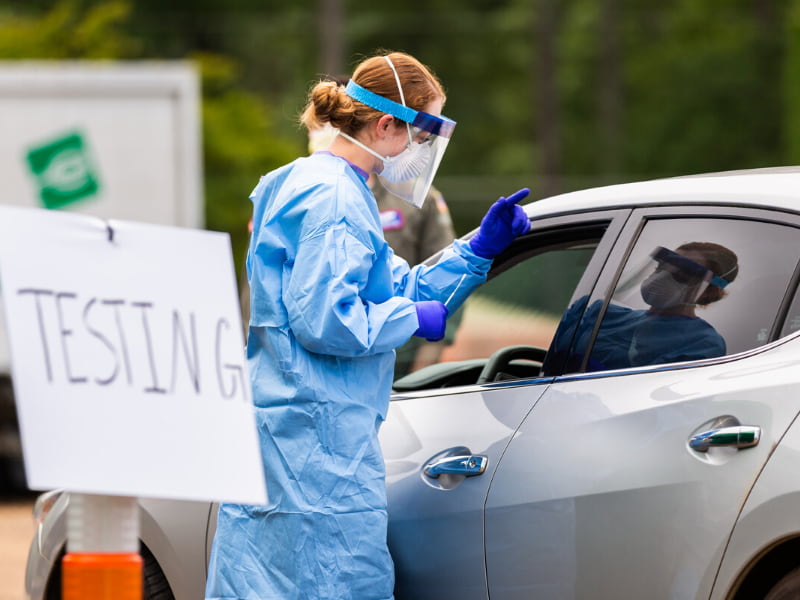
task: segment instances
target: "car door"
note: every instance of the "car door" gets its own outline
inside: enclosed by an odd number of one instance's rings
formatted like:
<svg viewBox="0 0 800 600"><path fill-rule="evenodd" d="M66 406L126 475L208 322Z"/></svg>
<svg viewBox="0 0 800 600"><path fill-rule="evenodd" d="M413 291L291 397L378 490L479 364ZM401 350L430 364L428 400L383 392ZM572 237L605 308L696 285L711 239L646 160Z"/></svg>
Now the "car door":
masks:
<svg viewBox="0 0 800 600"><path fill-rule="evenodd" d="M486 599L487 593L484 553L483 507L493 472L514 432L553 379L540 374L541 362L524 360L505 365L503 370L516 373L511 381L487 389L476 382L493 350L524 340L531 344L547 347L563 310L574 295L590 293L628 211L611 211L607 213L543 219L534 223L532 232L497 259L489 281L468 300L447 362L423 369L395 382L396 393L380 435L386 463L389 510L389 544L395 564L397 581L395 595L398 600ZM533 349L525 358L541 360L544 350ZM558 294L542 294L548 283L559 288Z"/></svg>
<svg viewBox="0 0 800 600"><path fill-rule="evenodd" d="M768 344L778 338L797 265L800 230L797 218L757 210L687 207L679 210L649 209L634 212L611 255L596 291L584 304L579 329L571 338L566 371L549 385L511 440L496 470L486 501L486 559L491 600L534 598L708 598L728 538L743 501L771 451L800 410L797 369L786 369L786 356ZM736 251L739 275L725 289L725 295L698 316L727 342L724 354L675 364L658 363L619 367L612 370L597 366L595 349L602 345L605 321L619 302L643 303L639 289L631 285L656 246L673 248L692 241L713 242ZM743 435L702 446L703 436L712 431L734 427ZM676 347L691 346L690 334L679 326L671 344ZM615 290L609 299L602 290Z"/></svg>

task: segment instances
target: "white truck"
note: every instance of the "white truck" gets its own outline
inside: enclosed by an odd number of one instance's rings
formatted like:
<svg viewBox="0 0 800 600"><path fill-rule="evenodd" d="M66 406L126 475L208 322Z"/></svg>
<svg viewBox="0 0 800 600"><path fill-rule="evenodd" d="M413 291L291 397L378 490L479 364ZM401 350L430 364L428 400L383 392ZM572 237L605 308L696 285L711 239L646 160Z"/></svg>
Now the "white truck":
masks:
<svg viewBox="0 0 800 600"><path fill-rule="evenodd" d="M191 63L180 61L70 61L62 62L16 61L0 63L0 165L2 176L0 203L80 212L104 219L116 219L197 228L203 227L202 165L199 76ZM2 308L2 290L0 286L0 492L25 487L10 374L10 361Z"/></svg>

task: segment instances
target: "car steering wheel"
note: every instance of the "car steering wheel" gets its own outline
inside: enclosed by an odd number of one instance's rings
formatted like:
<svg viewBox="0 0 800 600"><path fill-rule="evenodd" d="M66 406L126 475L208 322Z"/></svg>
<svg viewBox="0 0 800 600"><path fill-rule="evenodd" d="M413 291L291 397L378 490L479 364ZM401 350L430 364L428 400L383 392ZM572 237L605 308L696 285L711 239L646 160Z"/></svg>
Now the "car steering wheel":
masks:
<svg viewBox="0 0 800 600"><path fill-rule="evenodd" d="M477 384L484 384L493 382L496 376L514 360L519 359L523 359L543 363L547 350L540 347L524 345L516 345L502 348L493 353L487 361L477 380Z"/></svg>

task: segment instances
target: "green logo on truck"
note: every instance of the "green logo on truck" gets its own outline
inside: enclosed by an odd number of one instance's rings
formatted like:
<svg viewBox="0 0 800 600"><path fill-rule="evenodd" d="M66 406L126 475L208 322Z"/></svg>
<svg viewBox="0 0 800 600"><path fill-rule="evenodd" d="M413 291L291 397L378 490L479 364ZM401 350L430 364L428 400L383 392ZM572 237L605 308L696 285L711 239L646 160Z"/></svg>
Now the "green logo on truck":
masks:
<svg viewBox="0 0 800 600"><path fill-rule="evenodd" d="M39 196L44 206L49 209L60 208L71 203L82 200L97 194L99 187L83 137L78 133L71 133L43 145L33 148L28 152L27 159L31 171L35 178L39 188Z"/></svg>

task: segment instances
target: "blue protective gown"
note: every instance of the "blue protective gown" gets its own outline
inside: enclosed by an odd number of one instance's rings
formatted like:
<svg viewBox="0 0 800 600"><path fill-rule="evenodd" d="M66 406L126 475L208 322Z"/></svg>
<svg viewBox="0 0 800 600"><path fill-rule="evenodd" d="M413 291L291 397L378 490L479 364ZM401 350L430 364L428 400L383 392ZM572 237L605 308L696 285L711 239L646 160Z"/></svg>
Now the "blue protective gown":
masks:
<svg viewBox="0 0 800 600"><path fill-rule="evenodd" d="M707 321L695 316L662 314L610 304L605 312L586 367L587 371L600 371L695 360L724 356L726 352L726 341ZM570 371L578 368L583 360L585 350L589 345L595 324L602 308L602 301L595 301L586 309L588 298L584 297L574 303L566 312L555 335L549 360L564 359L570 351L570 343L574 349L565 370ZM550 373L551 363L545 365L545 372Z"/></svg>
<svg viewBox="0 0 800 600"><path fill-rule="evenodd" d="M726 353L726 342L708 322L696 316L658 314L609 304L589 360L588 369L593 371L633 367L696 360L722 356Z"/></svg>
<svg viewBox="0 0 800 600"><path fill-rule="evenodd" d="M457 241L434 266L410 268L384 241L377 205L363 177L341 158L319 153L299 159L263 177L251 196L254 206L254 228L248 256L248 270L251 287L251 312L247 352L269 500L266 506L221 505L212 552L205 597L232 599L380 600L393 598L394 572L386 542L387 522L384 463L376 434L387 413L393 372L394 349L409 340L418 326L413 300L442 300L457 290L449 305L452 313L484 279L492 261L474 255L467 244Z"/></svg>

